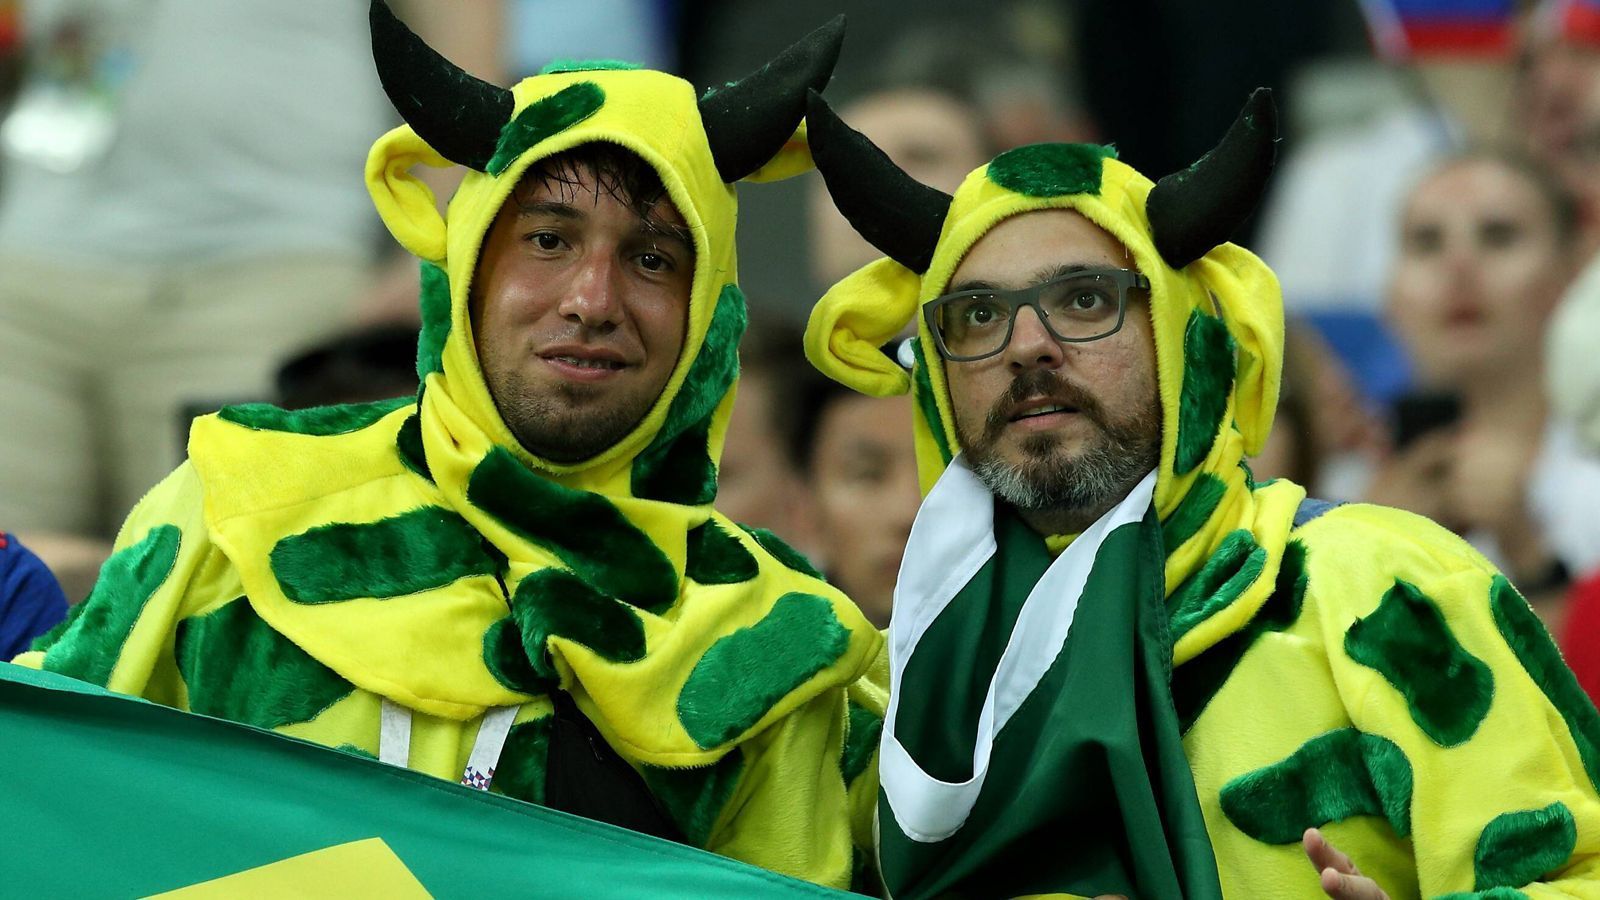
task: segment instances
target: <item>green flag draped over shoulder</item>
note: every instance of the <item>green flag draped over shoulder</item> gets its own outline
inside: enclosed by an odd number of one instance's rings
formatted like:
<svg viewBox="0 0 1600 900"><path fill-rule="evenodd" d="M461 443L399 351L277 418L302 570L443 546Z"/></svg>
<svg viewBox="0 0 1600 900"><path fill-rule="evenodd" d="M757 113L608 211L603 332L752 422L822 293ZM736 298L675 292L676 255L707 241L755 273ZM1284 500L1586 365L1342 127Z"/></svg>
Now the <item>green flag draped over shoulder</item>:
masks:
<svg viewBox="0 0 1600 900"><path fill-rule="evenodd" d="M879 860L886 885L894 898L1120 894L1133 898L1221 898L1218 878L1171 700L1160 527L1151 508L1154 473L1053 560L1039 536L995 500L959 458L929 493L914 525L903 563L890 632L892 697L882 734L878 816Z"/></svg>
<svg viewBox="0 0 1600 900"><path fill-rule="evenodd" d="M842 897L846 895L693 849L222 720L184 713L47 673L0 663L0 893L34 897L136 897L178 890L177 897L299 896L468 897Z"/></svg>

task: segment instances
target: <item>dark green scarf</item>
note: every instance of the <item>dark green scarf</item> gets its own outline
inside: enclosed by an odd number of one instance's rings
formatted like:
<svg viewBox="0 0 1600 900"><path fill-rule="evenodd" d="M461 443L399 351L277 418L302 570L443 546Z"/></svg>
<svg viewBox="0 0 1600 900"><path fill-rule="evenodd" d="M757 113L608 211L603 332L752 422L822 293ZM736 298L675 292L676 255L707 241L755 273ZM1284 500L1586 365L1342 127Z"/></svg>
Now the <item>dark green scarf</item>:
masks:
<svg viewBox="0 0 1600 900"><path fill-rule="evenodd" d="M955 834L935 843L916 842L901 832L885 792L879 798L880 860L886 884L895 898L960 896L1001 897L1058 892L1088 895L1118 893L1133 898L1221 898L1216 869L1181 740L1170 691L1170 651L1162 586L1163 554L1160 527L1152 511L1110 532L1095 556L1064 649L995 738L988 774L971 813ZM914 647L897 688L900 706L895 736L926 773L943 781L960 782L971 778L976 726L989 685L1029 593L1053 562L1042 539L1012 513L997 510L994 527L997 551L938 616Z"/></svg>

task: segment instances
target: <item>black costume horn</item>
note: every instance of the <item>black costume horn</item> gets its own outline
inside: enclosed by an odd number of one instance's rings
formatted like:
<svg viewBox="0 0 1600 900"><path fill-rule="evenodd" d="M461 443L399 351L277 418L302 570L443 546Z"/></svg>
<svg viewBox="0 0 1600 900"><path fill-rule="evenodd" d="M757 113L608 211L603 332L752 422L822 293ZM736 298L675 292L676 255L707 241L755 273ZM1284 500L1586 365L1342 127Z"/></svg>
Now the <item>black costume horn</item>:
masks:
<svg viewBox="0 0 1600 900"><path fill-rule="evenodd" d="M846 125L815 90L810 93L807 111L808 137L815 163L837 208L865 239L882 252L918 274L928 271L952 197L917 181L891 161L886 154L863 135Z"/></svg>
<svg viewBox="0 0 1600 900"><path fill-rule="evenodd" d="M382 86L397 111L418 135L446 159L483 172L495 152L501 131L515 110L512 92L471 76L436 52L396 17L384 0L372 0L369 14L375 63Z"/></svg>
<svg viewBox="0 0 1600 900"><path fill-rule="evenodd" d="M805 116L807 91L825 88L836 64L845 32L845 17L840 14L776 56L762 68L734 83L707 91L697 104L717 169L724 182L733 183L758 170L781 150Z"/></svg>
<svg viewBox="0 0 1600 900"><path fill-rule="evenodd" d="M1270 89L1258 88L1251 94L1237 118L1219 144L1188 168L1162 178L1149 193L1146 204L1154 244L1165 261L1175 269L1181 269L1230 238L1257 206L1275 162L1276 150L1277 113Z"/></svg>

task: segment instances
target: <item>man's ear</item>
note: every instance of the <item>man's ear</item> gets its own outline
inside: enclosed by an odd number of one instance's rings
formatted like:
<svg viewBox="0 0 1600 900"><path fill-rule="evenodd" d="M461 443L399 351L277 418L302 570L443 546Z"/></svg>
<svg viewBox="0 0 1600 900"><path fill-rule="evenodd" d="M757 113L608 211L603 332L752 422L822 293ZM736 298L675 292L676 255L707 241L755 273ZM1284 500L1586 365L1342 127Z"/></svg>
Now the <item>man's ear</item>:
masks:
<svg viewBox="0 0 1600 900"><path fill-rule="evenodd" d="M869 264L837 283L813 308L805 335L805 352L812 364L827 376L852 389L871 396L905 394L911 387L910 377L902 367L882 352L881 347L902 332L917 312L921 277L893 259L883 258Z"/></svg>
<svg viewBox="0 0 1600 900"><path fill-rule="evenodd" d="M438 209L434 194L425 182L411 174L410 170L418 163L438 168L446 168L454 165L433 149L408 126L402 125L390 131L375 143L368 155L365 173L368 190L383 221L396 240L418 258L442 265L446 255L446 224Z"/></svg>

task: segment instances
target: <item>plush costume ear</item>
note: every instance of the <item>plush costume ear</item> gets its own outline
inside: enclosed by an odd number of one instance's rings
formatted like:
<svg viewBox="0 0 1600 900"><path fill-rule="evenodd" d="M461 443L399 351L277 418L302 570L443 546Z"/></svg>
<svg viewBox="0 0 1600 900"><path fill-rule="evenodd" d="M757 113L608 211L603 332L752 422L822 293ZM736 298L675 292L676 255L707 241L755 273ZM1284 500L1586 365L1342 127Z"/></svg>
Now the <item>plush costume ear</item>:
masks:
<svg viewBox="0 0 1600 900"><path fill-rule="evenodd" d="M930 265L952 198L943 192L919 183L893 163L882 150L840 120L818 93L809 94L807 119L813 156L837 208L853 226L872 245L914 273L925 273Z"/></svg>
<svg viewBox="0 0 1600 900"><path fill-rule="evenodd" d="M718 172L725 183L734 183L754 173L782 151L805 115L807 91L825 88L837 61L845 31L845 18L841 14L792 45L760 69L742 79L722 87L709 89L699 102L701 118Z"/></svg>
<svg viewBox="0 0 1600 900"><path fill-rule="evenodd" d="M815 166L809 145L807 125L803 120L794 133L773 158L754 172L742 179L746 182L763 183L782 180L811 171Z"/></svg>
<svg viewBox="0 0 1600 900"><path fill-rule="evenodd" d="M1260 454L1271 428L1280 395L1285 332L1281 287L1272 271L1250 251L1231 243L1216 247L1195 263L1197 277L1213 297L1223 320L1236 345L1235 418L1244 440L1246 456Z"/></svg>
<svg viewBox="0 0 1600 900"><path fill-rule="evenodd" d="M804 340L806 356L818 370L841 384L873 397L903 394L910 389L910 375L880 349L910 324L919 306L920 276L891 259L878 259L834 285L812 310Z"/></svg>
<svg viewBox="0 0 1600 900"><path fill-rule="evenodd" d="M1270 89L1258 88L1251 94L1235 122L1218 145L1185 170L1163 177L1150 192L1145 204L1154 243L1167 265L1179 270L1228 240L1257 206L1275 162L1277 116Z"/></svg>
<svg viewBox="0 0 1600 900"><path fill-rule="evenodd" d="M410 169L419 163L439 168L447 167L453 164L414 132L410 126L402 125L390 131L377 141L370 150L365 169L367 187L380 216L396 240L418 258L441 264L446 255L446 224L438 209L435 196L427 184L410 174Z"/></svg>
<svg viewBox="0 0 1600 900"><path fill-rule="evenodd" d="M383 88L402 119L446 159L483 172L495 152L502 128L510 120L515 103L510 91L475 78L439 55L398 19L383 0L372 0L369 16L376 67Z"/></svg>

